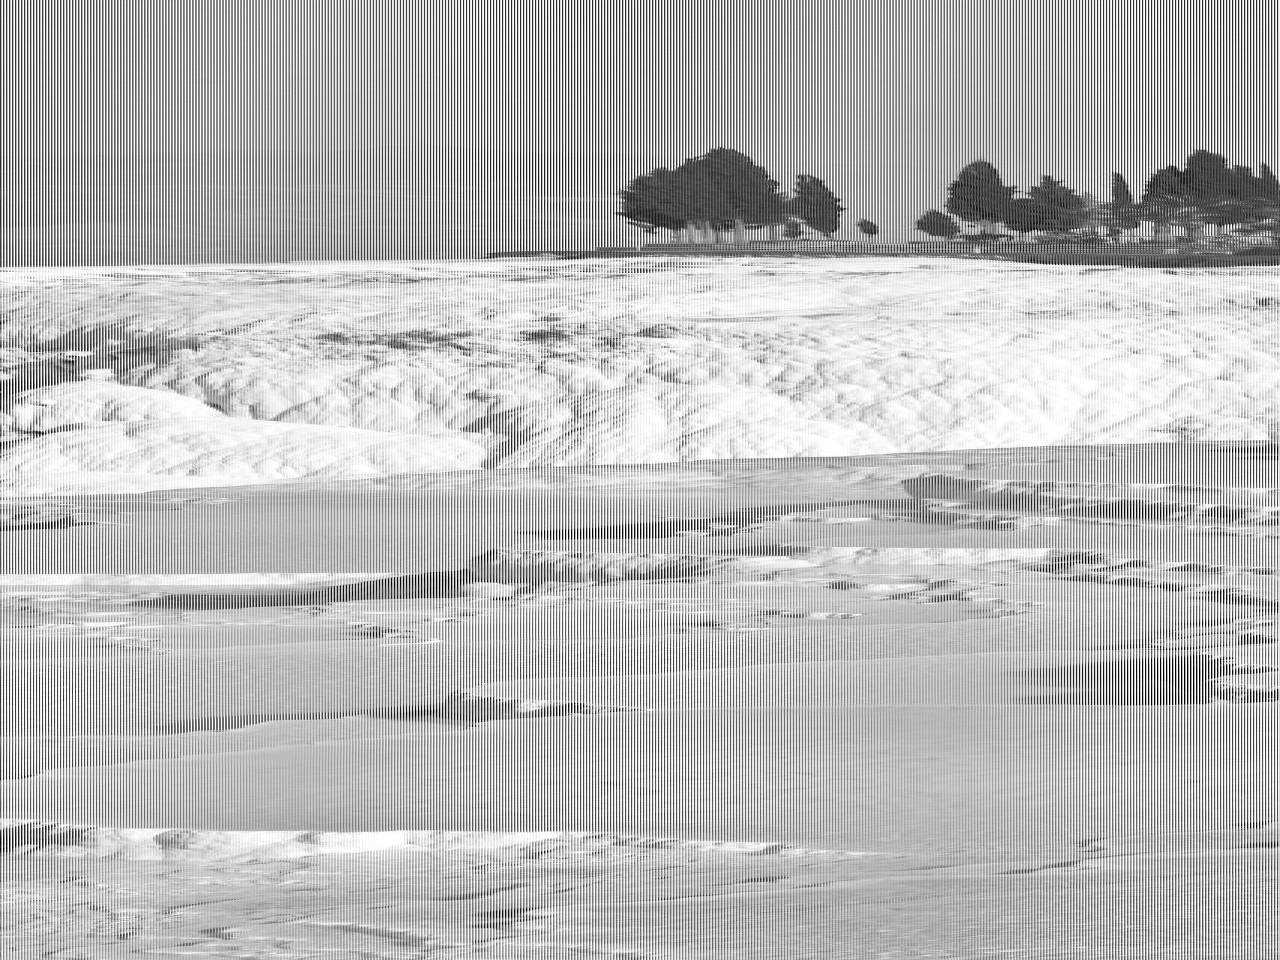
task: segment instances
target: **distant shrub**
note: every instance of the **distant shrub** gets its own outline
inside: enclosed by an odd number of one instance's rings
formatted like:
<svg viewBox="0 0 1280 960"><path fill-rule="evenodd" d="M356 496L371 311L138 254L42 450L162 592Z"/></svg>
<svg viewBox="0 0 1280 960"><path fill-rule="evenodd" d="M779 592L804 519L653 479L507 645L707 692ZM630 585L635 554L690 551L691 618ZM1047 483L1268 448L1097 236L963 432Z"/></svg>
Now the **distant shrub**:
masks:
<svg viewBox="0 0 1280 960"><path fill-rule="evenodd" d="M549 329L545 330L526 331L521 334L522 339L538 342L563 342L571 338L571 334L565 331L556 329Z"/></svg>
<svg viewBox="0 0 1280 960"><path fill-rule="evenodd" d="M363 346L383 346L401 349L410 349L437 344L446 344L469 334L462 332L447 332L427 330L411 330L392 333L349 334L341 332L322 333L316 336L316 340Z"/></svg>
<svg viewBox="0 0 1280 960"><path fill-rule="evenodd" d="M680 336L683 332L680 327L672 324L656 324L643 328L635 335L656 338L668 338Z"/></svg>

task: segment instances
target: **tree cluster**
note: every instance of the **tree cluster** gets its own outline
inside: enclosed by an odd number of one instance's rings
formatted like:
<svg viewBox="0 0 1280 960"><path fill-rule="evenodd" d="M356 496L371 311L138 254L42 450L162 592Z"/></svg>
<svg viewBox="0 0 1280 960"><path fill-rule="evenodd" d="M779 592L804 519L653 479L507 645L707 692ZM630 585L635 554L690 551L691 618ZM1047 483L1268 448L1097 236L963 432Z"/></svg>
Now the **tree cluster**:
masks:
<svg viewBox="0 0 1280 960"><path fill-rule="evenodd" d="M1013 197L1018 188L1004 185L996 168L984 159L968 164L950 186L946 212L930 210L916 222L916 228L932 236L949 239L961 232L956 219L979 225L980 232L964 239L1003 239L1012 235L995 232L999 224L1021 237L1032 231L1040 231L1045 239L1101 242L1103 234L1114 240L1146 223L1152 223L1157 241L1168 238L1174 225L1183 228L1194 241L1205 242L1205 225L1215 225L1221 237L1223 228L1235 227L1232 238L1264 235L1280 245L1280 182L1265 162L1257 175L1246 165L1228 167L1225 156L1198 149L1189 156L1183 170L1174 165L1158 171L1149 179L1140 201L1135 200L1123 175L1113 172L1111 203L1101 203L1089 194L1079 194L1047 174L1022 197Z"/></svg>
<svg viewBox="0 0 1280 960"><path fill-rule="evenodd" d="M1104 203L1087 193L1080 194L1048 174L1021 196L1017 187L1004 185L996 168L983 158L967 164L949 186L945 212L930 209L914 225L929 236L950 239L962 233L958 220L978 227L979 232L964 235L965 240L1002 239L1037 232L1046 240L1102 242L1104 235L1114 241L1145 223L1153 224L1157 241L1167 239L1175 225L1203 243L1206 225L1214 225L1220 238L1225 227L1234 227L1229 239L1261 235L1280 245L1280 181L1264 162L1257 174L1242 164L1228 167L1225 156L1198 149L1189 156L1183 169L1171 165L1153 174L1137 202L1122 174L1113 172L1110 202ZM717 147L674 168L659 167L632 180L619 194L623 208L616 215L654 235L659 229L671 231L673 240L688 242L746 241L746 232L768 228L770 240L803 238L806 226L829 240L838 229L844 206L819 177L799 173L790 195L782 192L766 170L740 151ZM868 238L880 232L875 224L863 218L857 226Z"/></svg>
<svg viewBox="0 0 1280 960"><path fill-rule="evenodd" d="M779 228L788 239L802 238L805 226L829 239L838 230L844 206L819 177L798 174L792 194L779 193L779 183L746 154L719 146L698 157L687 159L673 170L662 166L636 178L619 194L624 208L615 215L651 234L660 229L672 231L675 239L690 242L718 242L730 231L734 243L744 243L747 231L768 228L770 240L779 240ZM864 234L874 235L879 227L865 219L858 224Z"/></svg>

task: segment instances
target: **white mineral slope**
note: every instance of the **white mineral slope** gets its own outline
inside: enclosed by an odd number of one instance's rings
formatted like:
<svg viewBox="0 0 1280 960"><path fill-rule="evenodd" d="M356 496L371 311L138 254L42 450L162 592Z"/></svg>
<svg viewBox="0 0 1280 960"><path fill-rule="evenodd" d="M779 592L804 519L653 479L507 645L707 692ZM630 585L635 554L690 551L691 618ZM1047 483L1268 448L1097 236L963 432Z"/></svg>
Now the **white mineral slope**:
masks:
<svg viewBox="0 0 1280 960"><path fill-rule="evenodd" d="M83 590L98 587L109 587L115 590L134 588L182 586L207 591L229 589L312 586L356 582L391 575L384 571L368 571L341 573L312 571L305 573L289 573L269 572L137 575L58 574L26 576L5 576L0 586L5 596L12 596L26 589L37 591L42 595L56 595L59 590L67 590L69 596L83 595Z"/></svg>
<svg viewBox="0 0 1280 960"><path fill-rule="evenodd" d="M1273 308L1280 270L1174 273L928 261L670 260L625 264L520 262L11 271L0 276L15 321L9 401L0 523L0 737L0 934L29 956L407 956L669 960L1222 957L1268 957L1277 840L1275 647L1280 606L1280 446L1267 440L1278 394ZM137 316L197 347L110 349L59 335L99 325L106 340L139 334ZM40 385L36 370L70 379L108 364L117 383ZM449 462L447 444L477 446Z"/></svg>
<svg viewBox="0 0 1280 960"><path fill-rule="evenodd" d="M239 418L198 416L83 424L13 444L0 459L0 489L9 495L86 494L233 485L297 479L317 480L405 473L477 469L498 440L481 434L429 428L420 433L395 433L336 426L319 426Z"/></svg>
<svg viewBox="0 0 1280 960"><path fill-rule="evenodd" d="M12 816L141 828L353 832L396 830L603 832L715 841L781 843L809 848L993 860L1040 859L1043 864L1069 859L1089 837L1222 831L1280 818L1280 802L1274 796L1274 755L1280 745L1271 704L1223 707L918 705L622 712L513 723L489 723L451 736L407 734L191 754L184 757L61 768L0 785L0 798ZM1230 770L1229 780L1205 771Z"/></svg>
<svg viewBox="0 0 1280 960"><path fill-rule="evenodd" d="M90 379L23 391L0 417L0 428L6 432L44 433L87 424L107 422L162 420L173 418L226 418L224 414L201 401L172 392Z"/></svg>
<svg viewBox="0 0 1280 960"><path fill-rule="evenodd" d="M383 851L407 851L431 853L481 853L514 850L515 854L528 856L578 842L599 849L673 850L678 849L745 856L786 853L799 856L812 852L779 844L683 841L665 838L579 832L390 831L337 833L317 831L209 831L111 828L92 825L0 819L0 850L6 855L149 861L191 861L199 863L251 863Z"/></svg>
<svg viewBox="0 0 1280 960"><path fill-rule="evenodd" d="M239 496L169 508L164 497L116 498L129 507L118 524L12 533L30 548L9 563L35 566L73 542L81 568L138 567L146 544L185 543L206 570L233 570L292 537L296 560L325 558L328 570L407 570L368 591L289 591L239 607L179 583L163 601L113 605L96 596L19 597L1 634L9 729L0 801L7 816L138 829L376 831L414 830L575 831L997 860L1068 861L1089 838L1235 830L1280 816L1273 790L1274 704L1229 695L1222 681L1255 676L1209 658L1203 648L1268 644L1279 603L1274 540L1218 534L1188 535L1201 514L1064 518L1060 525L984 529L929 517L907 493L958 460L985 483L949 488L987 510L1018 464L1034 483L1104 484L1125 502L1164 491L1194 472L1193 505L1224 490L1275 487L1276 454L1264 443L1227 442L964 451L885 458L879 469L905 471L891 500L882 481L858 486L880 459L712 464L660 469L654 484L600 484L613 468L570 470L552 487L546 471L507 471L508 486L458 487L448 476L402 491L345 492L346 482L242 489ZM507 599L472 598L444 571L522 586ZM1274 519L1244 511L1242 529L1275 533Z"/></svg>
<svg viewBox="0 0 1280 960"><path fill-rule="evenodd" d="M974 515L1003 512L1010 521L969 522L968 510L956 506L936 513L905 493L903 481L945 470L1000 477L1034 470L1045 479L1088 473L1117 485L1112 491L1141 498L1145 485L1167 485L1186 475L1202 489L1187 492L1184 513L1195 514L1197 504L1225 500L1231 488L1273 488L1276 457L1265 441L926 452L900 456L727 461L633 467L435 472L356 480L215 487L201 490L39 500L19 498L0 508L0 526L18 549L0 551L0 573L19 575L146 574L385 571L411 578L419 592L450 588L448 574L471 580L525 583L541 578L576 581L636 575L761 571L911 562L942 564L1047 558L1055 550L1169 563L1202 565L1200 586L1232 577L1241 586L1275 568L1280 528L1272 524L1157 519L1079 510L1052 523L1019 524L1020 519L1049 519L1033 510L1016 512L974 500ZM1075 571L1080 574L1147 577L1152 571Z"/></svg>
<svg viewBox="0 0 1280 960"><path fill-rule="evenodd" d="M1280 268L1198 271L1121 270L937 259L757 260L670 257L641 263L457 261L409 265L265 265L196 269L178 267L11 270L0 276L10 344L38 352L72 331L195 338L199 345L155 356L98 351L83 362L112 374L119 385L70 383L18 391L8 412L10 429L62 429L6 445L0 464L0 487L8 496L121 491L451 469L464 462L500 469L762 457L826 456L1045 444L1153 442L1184 436L1202 440L1263 440L1280 414L1280 363L1273 346ZM334 428L394 435L388 450ZM262 458L249 437L256 428L276 456ZM462 448L462 435L479 433L476 448Z"/></svg>

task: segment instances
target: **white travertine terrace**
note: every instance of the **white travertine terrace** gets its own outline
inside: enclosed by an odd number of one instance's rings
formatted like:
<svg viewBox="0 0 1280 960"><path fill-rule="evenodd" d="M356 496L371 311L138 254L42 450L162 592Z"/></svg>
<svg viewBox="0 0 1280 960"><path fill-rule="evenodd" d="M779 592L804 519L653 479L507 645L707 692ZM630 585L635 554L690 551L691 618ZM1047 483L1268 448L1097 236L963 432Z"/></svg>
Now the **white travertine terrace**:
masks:
<svg viewBox="0 0 1280 960"><path fill-rule="evenodd" d="M623 261L145 267L0 271L7 318L0 385L0 818L0 932L35 956L586 960L837 960L871 958L1266 957L1280 823L1274 759L1280 752L1280 442L1279 270L1117 270L917 259L674 259Z"/></svg>
<svg viewBox="0 0 1280 960"><path fill-rule="evenodd" d="M673 257L631 268L600 261L538 265L467 261L383 266L280 265L12 270L0 274L0 299L27 342L36 345L77 329L130 334L173 344L169 352L130 352L119 338L80 360L113 376L20 391L2 423L25 438L0 456L0 490L8 495L123 491L441 470L634 463L1057 444L1266 439L1280 426L1279 369L1272 350L1278 270L1098 271L1082 268L881 258L757 262Z"/></svg>

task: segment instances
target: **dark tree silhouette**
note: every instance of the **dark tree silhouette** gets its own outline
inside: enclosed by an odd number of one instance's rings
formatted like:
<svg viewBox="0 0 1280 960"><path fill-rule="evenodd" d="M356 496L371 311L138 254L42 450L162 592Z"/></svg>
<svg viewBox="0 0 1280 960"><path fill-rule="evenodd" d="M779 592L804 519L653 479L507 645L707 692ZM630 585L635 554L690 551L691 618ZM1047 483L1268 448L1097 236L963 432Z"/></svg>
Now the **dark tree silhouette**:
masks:
<svg viewBox="0 0 1280 960"><path fill-rule="evenodd" d="M936 210L930 210L916 221L916 228L931 236L947 239L954 238L959 231L959 227L954 218Z"/></svg>
<svg viewBox="0 0 1280 960"><path fill-rule="evenodd" d="M1044 213L1044 224L1038 228L1053 234L1065 235L1086 225L1090 220L1085 200L1057 179L1044 174L1039 185L1028 190L1028 196Z"/></svg>
<svg viewBox="0 0 1280 960"><path fill-rule="evenodd" d="M1238 180L1235 172L1228 169L1225 156L1201 149L1193 152L1188 158L1181 178L1183 187L1190 205L1195 207L1200 216L1188 223L1188 230L1193 239L1201 239L1205 223L1217 222L1219 213L1236 198L1236 190L1247 189L1247 184Z"/></svg>
<svg viewBox="0 0 1280 960"><path fill-rule="evenodd" d="M684 205L680 191L681 186L680 179L676 172L663 168L658 168L653 177L649 192L649 202L659 221L656 226L672 231L672 239L679 239L680 234L688 229L689 223L684 212Z"/></svg>
<svg viewBox="0 0 1280 960"><path fill-rule="evenodd" d="M1130 188L1124 176L1118 172L1113 172L1111 194L1113 203L1119 207L1130 207L1134 205L1134 199Z"/></svg>
<svg viewBox="0 0 1280 960"><path fill-rule="evenodd" d="M1199 211L1198 219L1203 223L1212 224L1220 229L1226 226L1248 226L1243 233L1264 232L1253 229L1280 214L1280 183L1273 189L1267 181L1267 174L1274 178L1266 164L1262 164L1262 175L1255 175L1248 166L1237 165L1227 170L1224 163L1222 169L1218 172L1220 188L1215 192L1199 198L1196 205Z"/></svg>
<svg viewBox="0 0 1280 960"><path fill-rule="evenodd" d="M758 229L764 226L775 228L786 220L783 198L778 193L779 183L771 178L768 172L743 153L726 148L715 148L707 153L703 159L720 195L724 198L731 212L735 242L745 242L747 228Z"/></svg>
<svg viewBox="0 0 1280 960"><path fill-rule="evenodd" d="M674 201L683 218L695 226L702 234L702 240L706 242L711 231L719 232L733 217L733 208L728 198L721 192L720 181L702 156L684 161L675 171L676 178L673 193Z"/></svg>
<svg viewBox="0 0 1280 960"><path fill-rule="evenodd" d="M1244 222L1248 224L1245 230L1239 232L1269 235L1271 242L1280 248L1280 182L1272 169L1264 162L1260 164L1260 171L1256 181L1258 191L1253 213Z"/></svg>
<svg viewBox="0 0 1280 960"><path fill-rule="evenodd" d="M1171 226L1177 213L1187 206L1187 196L1183 190L1180 170L1175 166L1170 166L1155 172L1149 179L1138 207L1142 220L1153 223L1155 230L1156 241L1167 241L1171 235Z"/></svg>
<svg viewBox="0 0 1280 960"><path fill-rule="evenodd" d="M1124 232L1138 229L1142 223L1135 211L1134 199L1129 186L1123 175L1118 172L1113 172L1111 192L1111 222L1107 231L1113 238L1120 235Z"/></svg>
<svg viewBox="0 0 1280 960"><path fill-rule="evenodd" d="M644 227L646 233L655 233L657 228L678 229L683 226L683 221L674 216L670 201L670 193L672 172L664 167L658 167L650 173L636 177L619 195L623 202L623 210L615 214L633 225Z"/></svg>
<svg viewBox="0 0 1280 960"><path fill-rule="evenodd" d="M1033 199L1026 197L1012 200L1002 223L1023 238L1028 232L1047 229L1055 224L1055 212Z"/></svg>
<svg viewBox="0 0 1280 960"><path fill-rule="evenodd" d="M999 222L1021 235L1036 229L1066 235L1090 223L1104 225L1112 238L1150 222L1155 225L1155 241L1167 241L1175 224L1194 238L1202 238L1206 225L1239 227L1235 235L1263 234L1280 244L1280 180L1264 161L1255 175L1247 165L1228 166L1225 156L1199 148L1190 154L1182 171L1175 165L1156 171L1150 178L1138 203L1121 173L1113 172L1110 204L1100 204L1090 195L1082 196L1046 174L1023 198L1012 199L1017 187L1003 185L996 167L981 158L967 165L950 186L945 210L966 222L981 224L981 233L961 237L970 241L1008 236L990 231ZM633 179L619 194L623 209L615 214L652 235L663 228L678 237L687 230L709 241L711 233L732 229L736 241L744 241L746 231L768 227L771 240L785 224L786 238L801 238L804 224L830 239L839 227L843 204L818 176L798 174L793 195L779 194L779 185L764 168L740 151L717 147L672 169L658 167ZM954 217L932 209L916 222L917 228L934 237L955 238L961 231ZM876 236L879 227L865 218L856 225L865 237Z"/></svg>
<svg viewBox="0 0 1280 960"><path fill-rule="evenodd" d="M1156 172L1149 181L1142 200L1137 209L1142 219L1156 223L1157 239L1169 239L1171 225L1182 226L1193 239L1202 239L1205 225L1246 225L1245 234L1269 230L1266 224L1280 213L1280 199L1271 200L1274 175L1263 163L1261 175L1255 175L1245 165L1228 168L1224 156L1204 150L1196 150L1188 157L1185 170L1170 166ZM1275 193L1280 194L1279 184Z"/></svg>
<svg viewBox="0 0 1280 960"><path fill-rule="evenodd" d="M1227 170L1224 163L1223 189L1220 195L1209 202L1200 204L1204 211L1202 217L1204 223L1214 225L1220 234L1224 227L1243 224L1249 222L1257 206L1262 200L1262 181L1247 166L1237 165Z"/></svg>
<svg viewBox="0 0 1280 960"><path fill-rule="evenodd" d="M1238 236L1260 235L1269 238L1272 243L1280 246L1280 183L1266 162L1260 164L1260 173L1255 176L1247 166L1235 166L1232 171L1233 187L1231 200L1218 204L1207 216L1205 220L1222 226L1231 225L1237 227L1234 233Z"/></svg>
<svg viewBox="0 0 1280 960"><path fill-rule="evenodd" d="M797 176L793 198L786 204L788 212L797 216L813 229L829 240L839 227L841 213L844 209L839 200L826 186L821 179L810 175L801 174Z"/></svg>
<svg viewBox="0 0 1280 960"><path fill-rule="evenodd" d="M1262 194L1263 198L1280 204L1280 180L1265 162L1260 164L1260 174L1258 178L1262 185Z"/></svg>
<svg viewBox="0 0 1280 960"><path fill-rule="evenodd" d="M982 235L991 235L995 224L1003 221L1016 188L1004 185L996 168L986 160L979 159L967 165L949 187L945 210L964 221L978 224Z"/></svg>
<svg viewBox="0 0 1280 960"><path fill-rule="evenodd" d="M746 155L726 148L714 148L705 155L685 160L674 172L663 167L634 180L621 194L624 202L623 210L617 214L635 225L648 226L650 234L659 228L680 232L692 228L706 241L710 232L733 229L737 240L744 240L744 230L770 226L773 231L786 220L784 200L778 193L778 184Z"/></svg>

